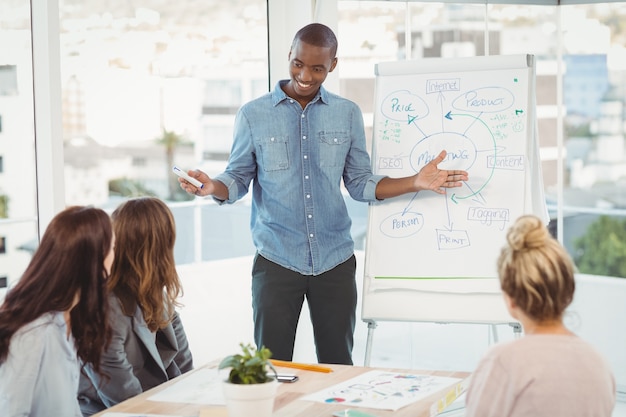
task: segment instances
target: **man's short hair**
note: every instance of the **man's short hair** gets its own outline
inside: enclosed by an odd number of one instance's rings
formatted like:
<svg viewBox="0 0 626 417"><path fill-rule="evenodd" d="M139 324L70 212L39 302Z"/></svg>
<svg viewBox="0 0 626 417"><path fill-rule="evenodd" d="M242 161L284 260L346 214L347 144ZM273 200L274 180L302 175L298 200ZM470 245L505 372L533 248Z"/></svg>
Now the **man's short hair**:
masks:
<svg viewBox="0 0 626 417"><path fill-rule="evenodd" d="M338 45L337 39L333 31L328 26L318 23L313 23L305 26L298 31L294 37L292 49L297 40L318 47L330 48L331 56L335 59Z"/></svg>

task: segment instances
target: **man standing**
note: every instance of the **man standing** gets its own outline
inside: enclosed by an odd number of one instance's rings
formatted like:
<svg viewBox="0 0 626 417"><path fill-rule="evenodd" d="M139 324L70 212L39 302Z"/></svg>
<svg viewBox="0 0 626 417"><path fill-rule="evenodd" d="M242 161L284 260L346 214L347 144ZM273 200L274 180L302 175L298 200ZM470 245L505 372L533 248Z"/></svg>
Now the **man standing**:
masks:
<svg viewBox="0 0 626 417"><path fill-rule="evenodd" d="M198 170L189 171L189 175L204 183L200 189L181 178L179 182L187 192L199 196L211 196L221 203L232 203L244 196L253 181L251 221L252 237L257 250L252 271L252 291L255 343L270 349L275 359L292 360L297 325L304 299L309 305L318 361L322 363L351 364L357 295L355 278L356 262L350 230L351 223L341 190L342 180L351 197L358 201L369 202L425 190L445 194L445 188L457 187L468 179L467 172L458 170L440 170L437 166L447 156L444 150L417 174L402 178L391 178L372 174L369 156L367 152L362 113L355 103L326 91L322 84L337 65L337 40L332 29L314 22L296 32L288 57L290 80L280 80L273 91L242 106L236 117L233 144L228 165L225 171L213 178Z"/></svg>

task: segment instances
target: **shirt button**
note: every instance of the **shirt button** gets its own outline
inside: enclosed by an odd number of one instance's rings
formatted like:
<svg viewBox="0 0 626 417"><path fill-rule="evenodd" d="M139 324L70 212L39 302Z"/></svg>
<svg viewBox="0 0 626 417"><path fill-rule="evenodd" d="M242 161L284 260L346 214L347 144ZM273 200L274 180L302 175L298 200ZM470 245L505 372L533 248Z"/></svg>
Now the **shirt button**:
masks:
<svg viewBox="0 0 626 417"><path fill-rule="evenodd" d="M312 216L310 213L308 216L309 219L313 217Z"/></svg>
<svg viewBox="0 0 626 417"><path fill-rule="evenodd" d="M310 198L310 195L308 194L307 193L306 198Z"/></svg>
<svg viewBox="0 0 626 417"><path fill-rule="evenodd" d="M272 141L275 141L275 139L276 138L272 137L271 136L270 141L274 142Z"/></svg>
<svg viewBox="0 0 626 417"><path fill-rule="evenodd" d="M307 136L306 138L306 135L303 135L303 139L306 140Z"/></svg>
<svg viewBox="0 0 626 417"><path fill-rule="evenodd" d="M312 234L309 235L311 239L312 238L315 236Z"/></svg>
<svg viewBox="0 0 626 417"><path fill-rule="evenodd" d="M303 114L302 113L301 118L305 118L305 114Z"/></svg>
<svg viewBox="0 0 626 417"><path fill-rule="evenodd" d="M304 159L308 159L308 156L306 155L304 155Z"/></svg>
<svg viewBox="0 0 626 417"><path fill-rule="evenodd" d="M336 143L339 141L337 140L339 139L335 138L332 140Z"/></svg>
<svg viewBox="0 0 626 417"><path fill-rule="evenodd" d="M307 175L305 175L305 179L307 179L308 181L309 177L308 175Z"/></svg>

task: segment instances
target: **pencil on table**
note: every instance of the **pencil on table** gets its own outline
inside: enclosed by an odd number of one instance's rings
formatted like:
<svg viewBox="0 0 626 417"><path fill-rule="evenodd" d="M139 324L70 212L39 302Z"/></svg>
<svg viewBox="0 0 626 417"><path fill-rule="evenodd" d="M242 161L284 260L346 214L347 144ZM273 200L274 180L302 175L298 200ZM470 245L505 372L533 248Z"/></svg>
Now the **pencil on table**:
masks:
<svg viewBox="0 0 626 417"><path fill-rule="evenodd" d="M279 360L271 359L271 362L274 366L292 368L320 372L329 373L333 371L331 368L313 364L305 364Z"/></svg>

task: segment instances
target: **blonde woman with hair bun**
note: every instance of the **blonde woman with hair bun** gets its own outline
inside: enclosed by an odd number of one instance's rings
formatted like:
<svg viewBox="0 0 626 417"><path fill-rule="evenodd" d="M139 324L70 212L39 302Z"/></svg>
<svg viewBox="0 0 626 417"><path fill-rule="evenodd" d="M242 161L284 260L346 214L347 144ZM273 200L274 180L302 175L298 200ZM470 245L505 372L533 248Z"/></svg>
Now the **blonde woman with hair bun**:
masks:
<svg viewBox="0 0 626 417"><path fill-rule="evenodd" d="M564 312L573 300L575 288L575 267L566 250L551 235L541 219L533 215L524 215L517 220L508 231L506 244L502 249L497 262L498 275L505 303L510 315L521 323L525 336L520 339L495 345L484 356L473 374L466 398L466 417L519 417L523 416L576 417L610 417L614 409L616 390L614 376L604 358L589 344L570 331L563 323Z"/></svg>

